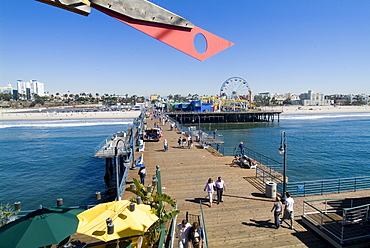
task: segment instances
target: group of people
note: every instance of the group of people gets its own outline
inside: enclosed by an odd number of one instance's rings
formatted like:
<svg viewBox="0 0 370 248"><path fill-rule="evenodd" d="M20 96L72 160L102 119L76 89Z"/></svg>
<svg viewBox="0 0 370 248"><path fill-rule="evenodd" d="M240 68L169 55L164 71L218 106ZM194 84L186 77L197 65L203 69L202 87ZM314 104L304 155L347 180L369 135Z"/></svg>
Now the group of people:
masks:
<svg viewBox="0 0 370 248"><path fill-rule="evenodd" d="M290 222L289 230L290 229L294 230L293 224L294 218L294 200L291 196L289 192L286 192L286 198L284 204L285 206L283 211L282 204L280 197L276 197L276 200L271 211L272 213L274 210L274 226L276 229L280 227L281 223L287 218ZM280 219L280 214L283 214L282 219Z"/></svg>
<svg viewBox="0 0 370 248"><path fill-rule="evenodd" d="M193 141L191 136L190 135L186 138L187 137L179 137L178 142L178 144L180 148L184 148L186 147L191 148L193 145Z"/></svg>
<svg viewBox="0 0 370 248"><path fill-rule="evenodd" d="M176 236L178 239L178 247L181 248L188 248L189 246L188 247L189 242L191 243L193 248L201 248L203 247L204 239L204 233L202 227L198 225L200 224L197 222L195 222L191 225L188 221L184 219L177 227L176 230Z"/></svg>
<svg viewBox="0 0 370 248"><path fill-rule="evenodd" d="M224 201L222 199L223 194L226 190L226 185L224 181L221 177L217 177L219 178L214 182L212 178L209 178L203 190L208 192L209 201L210 203L209 207L212 207L213 199L213 194L216 190L217 194L217 204Z"/></svg>

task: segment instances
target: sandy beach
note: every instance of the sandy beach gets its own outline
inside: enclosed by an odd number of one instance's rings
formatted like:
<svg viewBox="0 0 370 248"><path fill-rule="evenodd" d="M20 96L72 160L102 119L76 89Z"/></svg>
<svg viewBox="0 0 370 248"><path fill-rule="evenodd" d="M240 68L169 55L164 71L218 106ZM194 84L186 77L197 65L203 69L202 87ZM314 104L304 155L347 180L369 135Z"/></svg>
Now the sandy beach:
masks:
<svg viewBox="0 0 370 248"><path fill-rule="evenodd" d="M136 118L140 116L141 111L109 111L87 112L49 112L51 113L43 112L24 112L24 109L0 109L0 120L43 120L78 119L109 119L132 118Z"/></svg>
<svg viewBox="0 0 370 248"><path fill-rule="evenodd" d="M266 111L281 111L283 115L284 114L311 114L332 113L351 113L366 112L370 112L370 106L368 105L356 106L342 106L338 105L334 107L335 106L307 106L295 105L293 106L282 106L262 107L261 110Z"/></svg>
<svg viewBox="0 0 370 248"><path fill-rule="evenodd" d="M0 120L45 120L52 119L50 120L61 119L104 119L135 118L139 116L141 112L139 111L109 111L87 112L50 112L51 113L43 112L30 112L29 113L30 109L0 109ZM280 111L284 114L310 114L333 113L347 113L370 112L370 106L301 106L267 106L262 108L259 110L266 111Z"/></svg>

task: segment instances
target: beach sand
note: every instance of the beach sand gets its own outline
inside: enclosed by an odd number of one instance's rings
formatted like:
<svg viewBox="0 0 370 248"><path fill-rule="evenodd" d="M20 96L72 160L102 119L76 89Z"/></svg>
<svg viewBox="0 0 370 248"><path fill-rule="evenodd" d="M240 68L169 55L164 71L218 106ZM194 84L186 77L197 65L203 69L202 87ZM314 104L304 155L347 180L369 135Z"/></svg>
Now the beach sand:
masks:
<svg viewBox="0 0 370 248"><path fill-rule="evenodd" d="M366 112L370 112L370 106L368 105L356 106L342 106L338 105L334 107L335 106L304 106L296 105L294 106L272 106L262 107L261 110L266 111L281 111L283 115L284 114L311 114L332 113L351 113Z"/></svg>
<svg viewBox="0 0 370 248"><path fill-rule="evenodd" d="M141 112L139 111L124 111L126 112L118 111L94 112L76 112L54 113L30 112L24 112L31 109L0 109L0 120L45 120L52 119L50 120L63 119L107 119L130 118L135 118L139 116ZM294 106L272 106L260 107L262 111L280 111L284 114L310 114L333 113L347 113L370 112L370 106L310 106L302 106L296 105Z"/></svg>
<svg viewBox="0 0 370 248"><path fill-rule="evenodd" d="M136 118L140 116L141 111L125 111L127 112L119 111L92 112L70 112L58 113L52 112L54 113L32 112L22 112L25 110L19 109L0 109L0 120L43 120L78 119L109 119L132 118Z"/></svg>

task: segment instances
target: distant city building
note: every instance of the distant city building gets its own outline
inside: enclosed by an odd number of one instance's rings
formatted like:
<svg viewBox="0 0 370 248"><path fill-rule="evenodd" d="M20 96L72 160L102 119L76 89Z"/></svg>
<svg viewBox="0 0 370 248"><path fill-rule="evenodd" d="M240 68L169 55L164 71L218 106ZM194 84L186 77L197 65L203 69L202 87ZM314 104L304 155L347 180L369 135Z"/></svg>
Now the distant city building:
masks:
<svg viewBox="0 0 370 248"><path fill-rule="evenodd" d="M11 93L9 94L13 94L13 89L10 83L7 83L9 84L5 87L0 87L0 93L6 94Z"/></svg>
<svg viewBox="0 0 370 248"><path fill-rule="evenodd" d="M301 105L306 106L325 106L330 105L330 100L326 99L324 93L314 93L314 91L310 90L309 89L308 93L304 93L300 95Z"/></svg>
<svg viewBox="0 0 370 248"><path fill-rule="evenodd" d="M36 80L32 80L28 82L24 82L23 80L17 80L17 86L18 94L20 94L20 98L23 99L31 100L35 94L39 96L45 96L44 89L44 84L39 82Z"/></svg>
<svg viewBox="0 0 370 248"><path fill-rule="evenodd" d="M153 100L158 100L159 98L160 97L156 94L152 94L151 96L150 94L150 102L155 101Z"/></svg>
<svg viewBox="0 0 370 248"><path fill-rule="evenodd" d="M283 93L285 94L275 93L273 94L269 92L264 92L262 93L258 93L258 94L254 96L254 100L264 100L269 99L270 102L274 102L274 104L300 104L300 99L298 95L291 93Z"/></svg>

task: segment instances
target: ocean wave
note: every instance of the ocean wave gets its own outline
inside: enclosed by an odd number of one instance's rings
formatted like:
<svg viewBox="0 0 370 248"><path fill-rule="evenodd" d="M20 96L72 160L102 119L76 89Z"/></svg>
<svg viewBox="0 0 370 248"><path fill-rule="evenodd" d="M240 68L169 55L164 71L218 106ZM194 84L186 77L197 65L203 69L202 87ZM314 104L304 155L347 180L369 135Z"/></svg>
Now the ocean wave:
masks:
<svg viewBox="0 0 370 248"><path fill-rule="evenodd" d="M280 115L280 120L285 120L283 119L290 120L306 120L323 119L325 118L330 119L339 118L366 117L370 117L370 113L338 113L332 114L334 113L329 114L327 113L324 113L320 114L288 114Z"/></svg>
<svg viewBox="0 0 370 248"><path fill-rule="evenodd" d="M113 125L127 125L132 124L133 119L118 120L116 119L105 119L103 120L61 120L39 121L0 121L0 128L11 128L28 127L43 128L66 127L77 127L90 126Z"/></svg>

